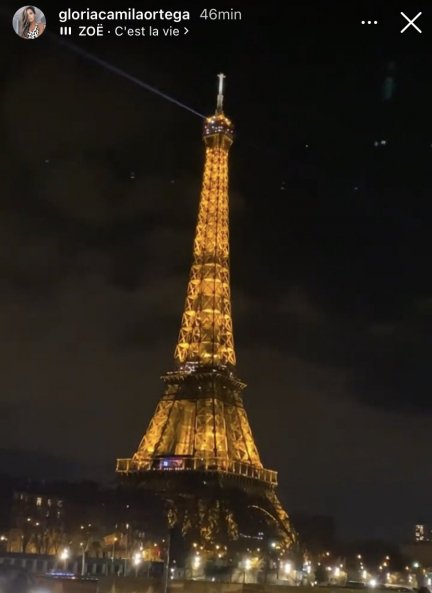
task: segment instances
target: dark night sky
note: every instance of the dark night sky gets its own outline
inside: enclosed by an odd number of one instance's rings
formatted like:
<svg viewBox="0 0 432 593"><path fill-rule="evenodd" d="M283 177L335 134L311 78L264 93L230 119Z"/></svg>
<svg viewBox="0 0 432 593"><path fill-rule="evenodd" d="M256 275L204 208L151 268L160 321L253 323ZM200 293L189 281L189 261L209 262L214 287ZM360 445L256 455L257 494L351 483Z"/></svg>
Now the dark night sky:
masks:
<svg viewBox="0 0 432 593"><path fill-rule="evenodd" d="M237 139L231 153L231 219L233 307L239 374L249 384L244 400L264 464L279 471L281 496L288 509L335 515L342 536L408 538L412 522L430 518L432 405L431 350L432 302L430 254L432 128L430 116L432 11L416 3L401 7L412 17L421 9L424 33L399 34L403 24L397 7L379 8L376 2L353 3L349 11L338 3L286 2L288 18L283 17L280 2L243 2L243 22L220 24L192 21L188 38L165 41L158 39L72 39L74 43L206 114L214 110L217 71L227 73L226 113L236 122ZM133 453L163 390L158 375L170 369L186 287L203 161L200 119L81 57L48 35L32 43L17 38L9 25L15 7L3 13L2 51L0 225L0 470L50 476L112 478L115 458ZM43 4L49 25L57 33L56 12ZM394 94L385 101L383 91L387 76L393 77ZM380 26L360 26L361 18L378 18ZM206 5L193 3L194 16ZM218 2L217 7L241 5Z"/></svg>

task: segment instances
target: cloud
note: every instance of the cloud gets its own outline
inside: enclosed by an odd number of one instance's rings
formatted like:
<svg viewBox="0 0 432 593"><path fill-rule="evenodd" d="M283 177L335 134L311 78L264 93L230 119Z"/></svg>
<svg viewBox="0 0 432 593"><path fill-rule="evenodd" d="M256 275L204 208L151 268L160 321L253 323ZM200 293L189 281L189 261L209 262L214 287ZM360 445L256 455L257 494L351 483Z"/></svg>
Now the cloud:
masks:
<svg viewBox="0 0 432 593"><path fill-rule="evenodd" d="M279 301L276 305L276 311L283 315L285 314L294 318L301 323L318 323L325 320L323 313L316 304L312 302L311 298L301 286L293 286L288 289L286 293L282 295Z"/></svg>
<svg viewBox="0 0 432 593"><path fill-rule="evenodd" d="M350 396L350 373L341 369L310 363L271 349L263 349L257 344L238 352L239 367L245 371L239 375L249 384L244 393L244 401L264 465L279 471L279 492L288 511L304 510L337 516L341 535L353 533L365 537L379 536L386 532L391 537L399 538L405 526L415 523L415 508L427 508L426 499L432 472L428 460L430 448L429 437L432 426L432 416L404 415L373 406L368 406ZM400 506L401 497L410 501L410 505Z"/></svg>
<svg viewBox="0 0 432 593"><path fill-rule="evenodd" d="M432 381L429 370L429 360L432 347L431 335L432 323L429 313L428 300L415 298L406 310L405 314L392 322L368 325L358 353L358 359L354 364L350 389L355 396L367 404L407 414L432 414L432 404L430 400Z"/></svg>

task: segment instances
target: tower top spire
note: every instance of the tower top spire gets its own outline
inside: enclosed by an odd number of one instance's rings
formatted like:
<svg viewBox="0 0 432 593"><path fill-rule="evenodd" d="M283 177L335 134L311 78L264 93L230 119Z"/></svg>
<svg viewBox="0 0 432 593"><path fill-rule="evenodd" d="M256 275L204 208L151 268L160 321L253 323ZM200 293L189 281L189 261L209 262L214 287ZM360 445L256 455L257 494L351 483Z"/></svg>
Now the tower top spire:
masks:
<svg viewBox="0 0 432 593"><path fill-rule="evenodd" d="M224 89L224 79L226 78L225 74L221 73L218 74L219 82L218 88L217 103L217 107L216 112L218 113L222 113L223 109L223 101L224 97L223 93Z"/></svg>

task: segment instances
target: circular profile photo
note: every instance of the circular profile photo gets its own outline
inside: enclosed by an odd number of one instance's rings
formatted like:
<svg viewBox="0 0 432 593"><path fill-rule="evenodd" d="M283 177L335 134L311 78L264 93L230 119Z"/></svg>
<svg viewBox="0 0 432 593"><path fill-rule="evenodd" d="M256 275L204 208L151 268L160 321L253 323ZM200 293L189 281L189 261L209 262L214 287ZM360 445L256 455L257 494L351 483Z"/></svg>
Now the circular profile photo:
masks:
<svg viewBox="0 0 432 593"><path fill-rule="evenodd" d="M44 33L46 26L46 19L44 13L37 7L31 5L27 5L18 9L13 16L13 28L16 34L25 39L36 39Z"/></svg>

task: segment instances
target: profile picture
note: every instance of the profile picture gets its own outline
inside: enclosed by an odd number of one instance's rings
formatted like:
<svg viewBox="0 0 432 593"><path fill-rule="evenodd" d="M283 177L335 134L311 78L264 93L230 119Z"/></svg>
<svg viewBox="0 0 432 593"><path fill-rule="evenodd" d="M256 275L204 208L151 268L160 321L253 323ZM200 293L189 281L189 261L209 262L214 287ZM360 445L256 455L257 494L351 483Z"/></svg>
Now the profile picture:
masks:
<svg viewBox="0 0 432 593"><path fill-rule="evenodd" d="M31 5L27 5L18 9L13 16L13 29L22 39L36 39L44 33L46 26L46 19L44 13L37 7Z"/></svg>

